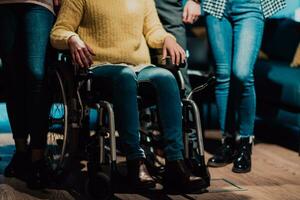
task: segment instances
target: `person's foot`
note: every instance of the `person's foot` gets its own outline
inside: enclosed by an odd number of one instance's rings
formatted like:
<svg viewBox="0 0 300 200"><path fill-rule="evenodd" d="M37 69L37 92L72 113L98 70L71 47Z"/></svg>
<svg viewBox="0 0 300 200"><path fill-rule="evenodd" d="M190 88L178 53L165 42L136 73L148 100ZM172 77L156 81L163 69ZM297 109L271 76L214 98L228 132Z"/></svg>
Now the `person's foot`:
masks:
<svg viewBox="0 0 300 200"><path fill-rule="evenodd" d="M234 156L234 144L235 142L233 138L226 137L222 142L222 143L221 147L219 147L214 155L208 161L207 165L210 167L222 167L233 162Z"/></svg>
<svg viewBox="0 0 300 200"><path fill-rule="evenodd" d="M163 180L164 189L168 192L175 193L183 193L198 192L202 192L206 187L205 181L204 181L199 177L197 177L191 174L184 161L185 160L178 160L174 161L168 161L166 162L165 171L164 175Z"/></svg>
<svg viewBox="0 0 300 200"><path fill-rule="evenodd" d="M131 184L137 189L145 189L154 188L156 184L154 180L149 173L143 159L135 159L133 160L128 160L127 163L128 174L128 178Z"/></svg>
<svg viewBox="0 0 300 200"><path fill-rule="evenodd" d="M41 189L45 189L49 183L49 178L48 178L50 174L50 170L49 170L45 160L43 158L42 160L36 161L31 163L31 165L28 176L27 183L28 188L33 189L39 190Z"/></svg>
<svg viewBox="0 0 300 200"><path fill-rule="evenodd" d="M232 171L236 173L246 173L251 171L251 159L252 147L252 143L249 137L245 138L241 138L240 141L239 147L237 152L237 156L234 161Z"/></svg>
<svg viewBox="0 0 300 200"><path fill-rule="evenodd" d="M22 180L26 180L28 172L30 160L29 153L27 152L15 152L10 162L4 171L4 176L7 177L14 177Z"/></svg>

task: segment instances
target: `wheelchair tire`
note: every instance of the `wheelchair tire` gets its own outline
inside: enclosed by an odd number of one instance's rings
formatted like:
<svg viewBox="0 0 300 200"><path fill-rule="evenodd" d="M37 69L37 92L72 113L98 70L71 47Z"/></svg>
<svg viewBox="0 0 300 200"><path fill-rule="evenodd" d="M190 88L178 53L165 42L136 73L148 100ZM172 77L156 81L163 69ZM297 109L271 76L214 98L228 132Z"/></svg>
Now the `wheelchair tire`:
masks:
<svg viewBox="0 0 300 200"><path fill-rule="evenodd" d="M67 154L67 141L69 129L68 101L68 97L66 88L65 81L62 74L61 75L59 71L55 70L50 74L50 82L49 87L51 94L51 104L49 118L49 128L47 136L47 141L46 158L50 167L54 172L58 172L59 170L63 169L63 165Z"/></svg>
<svg viewBox="0 0 300 200"><path fill-rule="evenodd" d="M98 172L92 177L90 177L86 180L85 185L85 193L89 199L94 200L95 199L107 200L112 199L113 195L113 190L110 177L104 173L102 172Z"/></svg>

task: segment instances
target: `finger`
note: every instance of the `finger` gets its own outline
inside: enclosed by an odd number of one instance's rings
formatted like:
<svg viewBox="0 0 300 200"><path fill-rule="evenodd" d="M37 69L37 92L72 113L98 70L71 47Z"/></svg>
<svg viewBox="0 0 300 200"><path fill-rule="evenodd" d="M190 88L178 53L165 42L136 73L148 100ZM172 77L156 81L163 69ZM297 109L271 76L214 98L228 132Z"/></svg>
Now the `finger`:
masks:
<svg viewBox="0 0 300 200"><path fill-rule="evenodd" d="M186 21L188 14L188 7L186 6L184 7L183 16L183 22L187 22Z"/></svg>
<svg viewBox="0 0 300 200"><path fill-rule="evenodd" d="M188 17L187 22L189 23L193 23L193 21L194 15L191 15L191 13Z"/></svg>
<svg viewBox="0 0 300 200"><path fill-rule="evenodd" d="M89 48L84 48L84 53L88 61L89 65L89 66L93 64L93 61L92 56L88 49Z"/></svg>
<svg viewBox="0 0 300 200"><path fill-rule="evenodd" d="M75 64L76 62L76 57L74 51L75 50L70 50L71 55L72 59L72 64Z"/></svg>
<svg viewBox="0 0 300 200"><path fill-rule="evenodd" d="M185 52L181 47L180 49L181 59L181 63L185 63L186 61L186 56Z"/></svg>
<svg viewBox="0 0 300 200"><path fill-rule="evenodd" d="M79 51L80 57L82 62L84 66L85 68L86 66L86 68L90 66L89 63L88 59L85 54L83 50L83 49Z"/></svg>
<svg viewBox="0 0 300 200"><path fill-rule="evenodd" d="M167 48L165 47L163 47L162 60L165 60L167 56Z"/></svg>
<svg viewBox="0 0 300 200"><path fill-rule="evenodd" d="M177 47L173 48L175 60L175 64L178 65L179 65L180 59L180 55L179 51Z"/></svg>
<svg viewBox="0 0 300 200"><path fill-rule="evenodd" d="M54 4L55 6L59 6L59 1L58 0L54 0Z"/></svg>
<svg viewBox="0 0 300 200"><path fill-rule="evenodd" d="M186 58L185 52L182 48L182 47L178 45L178 48L177 46L180 56L180 62L183 63L185 62L185 58Z"/></svg>
<svg viewBox="0 0 300 200"><path fill-rule="evenodd" d="M173 49L169 49L168 52L169 50L169 54L171 58L171 59L173 66L175 63L175 58L176 60L175 55L175 53Z"/></svg>
<svg viewBox="0 0 300 200"><path fill-rule="evenodd" d="M195 16L194 20L193 18L193 23L194 23L200 18L198 16Z"/></svg>
<svg viewBox="0 0 300 200"><path fill-rule="evenodd" d="M88 50L92 56L95 56L96 55L93 50L89 45L85 44Z"/></svg>
<svg viewBox="0 0 300 200"><path fill-rule="evenodd" d="M73 52L75 53L75 57L76 63L82 67L84 67L84 65L82 61L81 62L81 58L80 55L78 51Z"/></svg>

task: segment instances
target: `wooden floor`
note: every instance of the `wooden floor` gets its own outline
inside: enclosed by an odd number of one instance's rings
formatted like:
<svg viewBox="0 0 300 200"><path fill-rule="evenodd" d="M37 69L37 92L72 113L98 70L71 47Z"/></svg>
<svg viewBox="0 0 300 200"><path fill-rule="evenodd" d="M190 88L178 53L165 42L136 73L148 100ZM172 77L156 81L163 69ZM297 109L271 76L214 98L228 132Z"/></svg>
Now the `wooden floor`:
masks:
<svg viewBox="0 0 300 200"><path fill-rule="evenodd" d="M300 200L300 158L296 152L274 145L262 143L255 145L253 157L253 165L252 172L247 174L236 174L231 171L232 164L222 168L214 169L210 169L213 178L212 185L207 193L196 195L193 194L181 196L170 196L159 195L156 193L146 195L130 194L116 194L114 199L130 199L134 200L139 199L174 199L179 200L184 199L215 200ZM51 199L69 199L74 199L66 192L53 190L40 193L34 192L27 190L23 183L17 183L18 181L11 179L6 179L0 177L0 200L16 200ZM29 193L29 195L24 193Z"/></svg>

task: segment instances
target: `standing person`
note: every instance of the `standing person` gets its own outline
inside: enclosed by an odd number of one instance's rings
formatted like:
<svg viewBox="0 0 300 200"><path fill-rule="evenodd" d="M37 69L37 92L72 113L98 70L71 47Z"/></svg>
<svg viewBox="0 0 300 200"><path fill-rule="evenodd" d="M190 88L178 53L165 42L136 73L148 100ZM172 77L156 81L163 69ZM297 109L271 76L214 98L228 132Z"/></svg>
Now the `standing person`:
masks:
<svg viewBox="0 0 300 200"><path fill-rule="evenodd" d="M177 41L183 49L187 50L186 32L184 23L192 24L199 18L200 14L200 7L199 0L188 0L184 6L182 0L155 0L157 11L160 19L166 31L174 35ZM185 68L181 69L185 83L186 88L186 92L191 92L191 87L188 76L187 71L187 65Z"/></svg>
<svg viewBox="0 0 300 200"><path fill-rule="evenodd" d="M49 36L54 20L54 5L59 5L59 0L0 0L0 55L7 78L6 82L7 94L7 107L8 113L16 148L16 151L11 161L5 170L4 175L7 177L14 177L26 179L28 187L35 189L40 189L45 187L47 182L45 167L44 151L46 146L46 136L48 129L48 104L45 77L46 70L45 65L46 52L49 41ZM26 142L30 134L30 145Z"/></svg>
<svg viewBox="0 0 300 200"><path fill-rule="evenodd" d="M245 173L251 171L251 157L256 106L256 98L254 84L253 68L260 48L263 32L265 19L286 6L284 0L203 0L203 9L206 13L206 20L209 40L215 61L217 82L215 94L219 117L220 127L223 135L222 146L216 152L213 157L209 159L208 165L212 167L220 167L233 162L233 166L232 171L238 173ZM234 135L237 131L239 140L236 139ZM236 141L240 141L237 146Z"/></svg>

